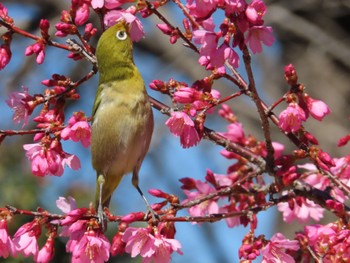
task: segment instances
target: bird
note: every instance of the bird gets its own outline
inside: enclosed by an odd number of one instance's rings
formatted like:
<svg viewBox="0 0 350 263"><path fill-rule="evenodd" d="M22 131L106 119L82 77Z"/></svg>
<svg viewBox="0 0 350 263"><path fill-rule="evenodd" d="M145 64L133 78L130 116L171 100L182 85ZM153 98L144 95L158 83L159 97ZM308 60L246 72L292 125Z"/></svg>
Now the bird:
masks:
<svg viewBox="0 0 350 263"><path fill-rule="evenodd" d="M139 186L139 171L149 148L154 127L154 121L152 109L145 87L144 81L134 62L132 41L130 37L130 25L121 20L103 32L98 41L95 54L99 73L98 87L92 111L91 140L91 149L92 165L96 172L96 185L95 206L100 221L105 221L104 208L109 206L113 193L125 174L132 173L132 183L146 203L148 211L154 213Z"/></svg>

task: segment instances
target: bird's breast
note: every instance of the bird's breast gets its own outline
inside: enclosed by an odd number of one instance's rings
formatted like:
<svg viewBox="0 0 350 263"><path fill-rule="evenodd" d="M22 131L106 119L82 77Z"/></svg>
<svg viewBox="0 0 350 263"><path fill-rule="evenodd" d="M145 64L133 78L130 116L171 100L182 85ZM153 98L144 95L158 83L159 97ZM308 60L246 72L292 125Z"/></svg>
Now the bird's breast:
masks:
<svg viewBox="0 0 350 263"><path fill-rule="evenodd" d="M153 119L152 112L146 92L131 92L123 94L110 89L106 89L100 92L100 103L95 113L92 125L92 137L91 141L92 161L94 168L100 173L109 173L124 174L133 170L139 159L144 157L147 152L153 129Z"/></svg>

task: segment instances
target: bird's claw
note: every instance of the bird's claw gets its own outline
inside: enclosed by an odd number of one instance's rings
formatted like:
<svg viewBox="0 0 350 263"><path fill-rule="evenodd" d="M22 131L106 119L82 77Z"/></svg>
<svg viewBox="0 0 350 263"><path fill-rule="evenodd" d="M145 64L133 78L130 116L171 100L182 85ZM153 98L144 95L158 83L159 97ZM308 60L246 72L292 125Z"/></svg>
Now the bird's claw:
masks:
<svg viewBox="0 0 350 263"><path fill-rule="evenodd" d="M99 205L97 213L98 221L98 222L100 225L103 232L107 230L107 225L108 219L101 205Z"/></svg>
<svg viewBox="0 0 350 263"><path fill-rule="evenodd" d="M160 216L148 205L147 204L146 214L145 212L144 220L147 220L150 214L151 214L152 219L154 222L159 221L160 221Z"/></svg>

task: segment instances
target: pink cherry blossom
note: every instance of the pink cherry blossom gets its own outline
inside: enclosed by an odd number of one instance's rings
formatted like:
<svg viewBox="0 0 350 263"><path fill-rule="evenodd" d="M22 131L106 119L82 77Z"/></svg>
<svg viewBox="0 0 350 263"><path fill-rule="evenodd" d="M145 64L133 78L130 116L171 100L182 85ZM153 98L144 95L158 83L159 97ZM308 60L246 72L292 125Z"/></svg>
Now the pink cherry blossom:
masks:
<svg viewBox="0 0 350 263"><path fill-rule="evenodd" d="M320 100L316 100L311 98L308 96L304 96L305 98L307 107L311 116L315 119L319 121L322 121L325 116L331 113L331 111L327 105L327 104Z"/></svg>
<svg viewBox="0 0 350 263"><path fill-rule="evenodd" d="M229 205L225 205L219 208L219 213L228 213L241 212L241 210L234 204L227 204ZM231 228L238 226L241 224L240 217L238 216L232 216L234 217L229 217L225 220L228 227Z"/></svg>
<svg viewBox="0 0 350 263"><path fill-rule="evenodd" d="M303 179L304 181L318 189L325 190L329 187L333 185L328 178L320 173L314 164L307 164L302 165L298 165L298 167L306 170L307 171ZM331 167L330 170L342 183L348 187L350 187L350 174L349 157L344 157L342 158L337 158L333 159L335 166ZM338 201L343 203L348 197L337 187L332 187L330 191L330 195Z"/></svg>
<svg viewBox="0 0 350 263"><path fill-rule="evenodd" d="M6 102L10 108L14 109L14 113L12 118L15 123L19 123L23 120L23 127L28 124L28 119L35 107L33 102L35 98L28 94L28 88L23 86L22 85L23 92L13 92L9 95L9 99L6 100Z"/></svg>
<svg viewBox="0 0 350 263"><path fill-rule="evenodd" d="M183 200L183 204L188 202L202 197L214 192L216 192L216 189L211 186L207 183L199 180L195 180L195 191L190 191L185 189L184 191L185 195L186 193L187 199ZM214 214L219 212L219 207L217 201L217 199L211 199L201 203L198 205L193 206L189 208L189 213L193 216L202 216L210 214Z"/></svg>
<svg viewBox="0 0 350 263"><path fill-rule="evenodd" d="M6 67L6 65L10 62L12 54L10 49L9 45L4 45L4 44L0 46L0 70L1 70Z"/></svg>
<svg viewBox="0 0 350 263"><path fill-rule="evenodd" d="M253 0L247 7L247 8L245 11L246 16L249 22L255 25L261 25L263 22L263 16L265 15L266 11L266 6L263 1L259 0Z"/></svg>
<svg viewBox="0 0 350 263"><path fill-rule="evenodd" d="M152 235L149 228L140 228L128 227L124 233L122 239L122 241L126 243L125 251L131 255L131 257L135 257L139 255L143 258L142 263L149 263L152 261L161 263L165 263L170 262L172 252L176 252L182 254L180 249L181 245L178 241L174 239L170 239L166 238L157 232L157 235Z"/></svg>
<svg viewBox="0 0 350 263"><path fill-rule="evenodd" d="M61 176L63 173L65 165L66 165L74 170L80 169L80 162L77 156L69 154L64 152L58 147L51 147L56 143L52 142L50 148L46 145L40 143L28 144L23 145L23 147L26 151L27 158L31 161L32 171L34 175L41 176L48 175Z"/></svg>
<svg viewBox="0 0 350 263"><path fill-rule="evenodd" d="M345 226L336 222L325 225L312 225L304 227L304 232L299 234L298 235L301 240L305 240L310 249L318 258L322 258L322 262L329 263L340 261L337 259L344 259L347 263L347 260L350 256L349 248L350 240L349 238L350 234L350 230Z"/></svg>
<svg viewBox="0 0 350 263"><path fill-rule="evenodd" d="M41 226L35 220L33 221L25 224L18 229L14 236L13 241L15 251L20 253L27 257L28 257L31 253L35 259L38 253L38 239L41 233Z"/></svg>
<svg viewBox="0 0 350 263"><path fill-rule="evenodd" d="M191 147L199 143L200 139L199 135L196 129L193 121L186 113L182 112L171 112L171 117L167 120L165 124L169 127L171 133L175 135L180 137L180 141L181 145L185 148Z"/></svg>
<svg viewBox="0 0 350 263"><path fill-rule="evenodd" d="M289 240L284 237L281 233L277 233L272 236L272 237L270 241L265 247L261 249L261 251L263 258L262 263L277 263L281 262L286 263L294 263L295 261L293 257L291 255L287 254L286 250L289 250L296 251L300 248L298 241L294 240Z"/></svg>
<svg viewBox="0 0 350 263"><path fill-rule="evenodd" d="M238 122L233 122L227 126L228 131L225 133L223 133L223 136L229 140L236 143L243 143L244 138L245 140L245 135L242 124Z"/></svg>
<svg viewBox="0 0 350 263"><path fill-rule="evenodd" d="M272 45L275 41L275 39L272 33L272 28L267 26L252 26L254 27L250 27L245 35L245 41L244 41L249 47L253 54L260 53L262 52L262 44L266 45L267 46L272 46Z"/></svg>
<svg viewBox="0 0 350 263"><path fill-rule="evenodd" d="M304 111L298 104L294 103L290 103L286 109L280 113L279 118L279 126L283 131L288 132L295 132L299 130L301 126L302 121L306 121L306 115Z"/></svg>
<svg viewBox="0 0 350 263"><path fill-rule="evenodd" d="M0 257L7 258L10 254L14 254L14 246L8 232L7 221L4 219L0 219Z"/></svg>
<svg viewBox="0 0 350 263"><path fill-rule="evenodd" d="M93 9L102 8L104 5L104 0L91 0L91 5Z"/></svg>
<svg viewBox="0 0 350 263"><path fill-rule="evenodd" d="M308 245L312 246L317 245L317 243L321 240L325 238L328 240L333 238L336 234L336 231L332 228L329 226L325 226L317 224L315 225L305 226L304 231L304 232L308 238Z"/></svg>
<svg viewBox="0 0 350 263"><path fill-rule="evenodd" d="M87 221L87 220L83 218L88 210L88 208L77 208L75 199L69 196L68 199L61 197L60 196L58 200L56 200L56 205L60 210L66 214L66 217L63 219L58 221L60 225L64 226L61 235L65 236L69 236L74 232L78 231L79 232L85 232L84 225ZM72 223L79 221L80 219L80 223L76 225L71 227Z"/></svg>
<svg viewBox="0 0 350 263"><path fill-rule="evenodd" d="M283 213L283 220L288 223L290 223L295 220L296 220L301 223L303 223L308 222L311 218L315 220L316 221L318 221L323 217L324 209L318 205L311 201L303 197L297 197L297 198L290 200L290 203L286 202L279 203L277 206L279 211Z"/></svg>
<svg viewBox="0 0 350 263"><path fill-rule="evenodd" d="M215 11L216 8L218 4L224 2L220 0L186 0L187 2L186 6L189 10L190 15L193 15L195 18L202 19L208 18L213 11Z"/></svg>
<svg viewBox="0 0 350 263"><path fill-rule="evenodd" d="M225 11L227 15L229 15L235 13L239 14L240 13L244 11L247 4L245 0L225 0Z"/></svg>
<svg viewBox="0 0 350 263"><path fill-rule="evenodd" d="M100 263L108 261L109 255L110 243L103 233L99 231L90 230L85 232L83 236L78 240L76 245L73 249L72 254L72 263L76 263L91 262Z"/></svg>
<svg viewBox="0 0 350 263"><path fill-rule="evenodd" d="M106 13L104 20L105 25L110 27L122 19L124 19L130 26L130 36L132 41L138 41L142 38L144 37L144 32L143 27L140 21L133 13L133 9L131 7L126 10L112 10Z"/></svg>
<svg viewBox="0 0 350 263"><path fill-rule="evenodd" d="M91 6L95 9L105 7L108 9L114 9L121 6L122 4L130 2L133 2L133 0L92 0L91 2Z"/></svg>
<svg viewBox="0 0 350 263"><path fill-rule="evenodd" d="M69 119L68 124L68 126L61 131L61 139L66 140L70 139L75 142L81 141L81 142L84 147L88 147L90 145L91 133L91 128L85 116L82 112L77 112L73 114L73 116Z"/></svg>
<svg viewBox="0 0 350 263"><path fill-rule="evenodd" d="M225 60L234 67L237 68L239 65L239 59L238 55L228 44L224 42L217 48L218 42L218 38L217 34L211 31L203 30L195 30L193 33L194 38L194 42L201 45L200 52L199 64L206 67L207 69L211 69L214 67L220 68L224 66Z"/></svg>
<svg viewBox="0 0 350 263"><path fill-rule="evenodd" d="M89 17L90 13L90 9L88 4L86 3L81 3L83 4L79 6L76 12L74 21L76 25L80 26L86 23Z"/></svg>

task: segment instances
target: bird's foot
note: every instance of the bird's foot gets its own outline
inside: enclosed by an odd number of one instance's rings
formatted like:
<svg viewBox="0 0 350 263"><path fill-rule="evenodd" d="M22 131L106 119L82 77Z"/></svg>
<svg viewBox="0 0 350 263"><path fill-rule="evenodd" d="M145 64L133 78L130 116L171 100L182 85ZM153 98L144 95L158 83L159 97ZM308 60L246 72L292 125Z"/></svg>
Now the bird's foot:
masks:
<svg viewBox="0 0 350 263"><path fill-rule="evenodd" d="M104 211L102 207L102 205L99 205L97 213L98 221L98 222L100 225L103 233L104 232L107 230L107 225L108 219L105 212Z"/></svg>
<svg viewBox="0 0 350 263"><path fill-rule="evenodd" d="M150 214L152 218L153 222L160 221L160 216L152 209L147 200L146 201L146 212L144 218L144 220L147 220L149 216Z"/></svg>

